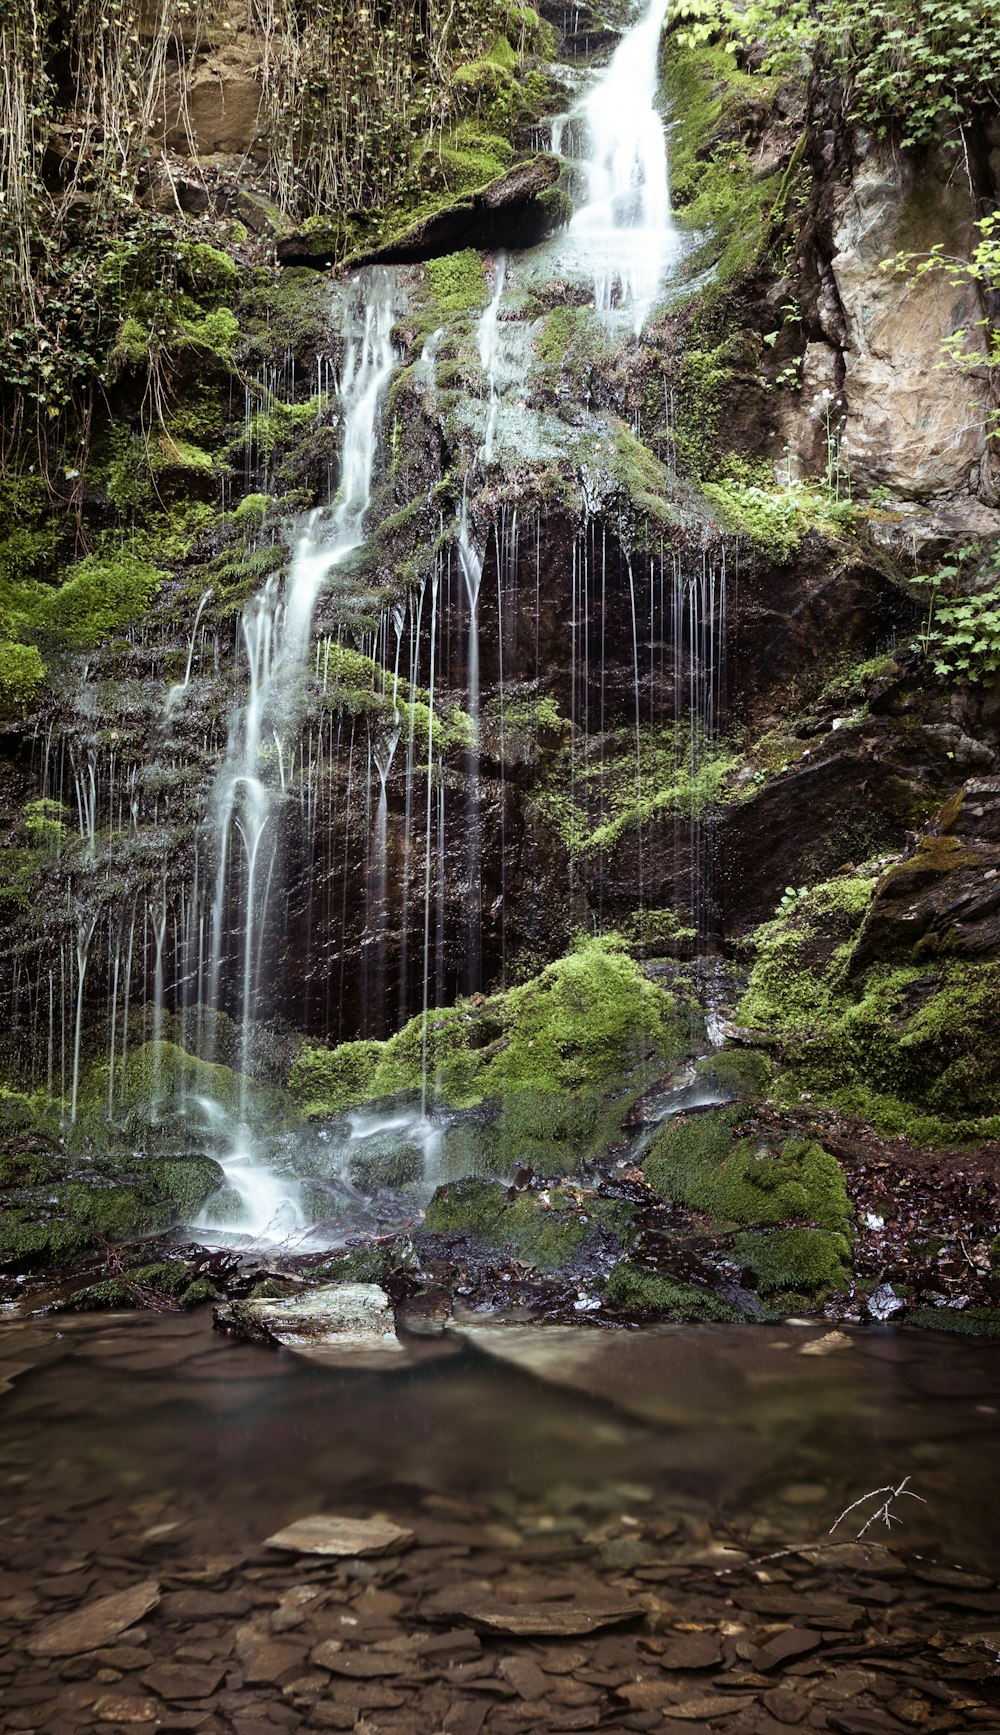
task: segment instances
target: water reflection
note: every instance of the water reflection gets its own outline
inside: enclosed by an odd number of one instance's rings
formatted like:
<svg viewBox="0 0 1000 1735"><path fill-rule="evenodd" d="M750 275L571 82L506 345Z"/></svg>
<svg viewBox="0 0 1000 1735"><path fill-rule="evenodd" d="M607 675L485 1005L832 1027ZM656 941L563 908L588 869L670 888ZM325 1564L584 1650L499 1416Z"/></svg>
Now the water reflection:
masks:
<svg viewBox="0 0 1000 1735"><path fill-rule="evenodd" d="M188 1545L212 1550L246 1546L293 1517L315 1509L386 1509L403 1518L431 1499L466 1500L483 1515L551 1528L571 1513L652 1501L665 1520L750 1537L754 1546L821 1537L840 1510L867 1489L909 1477L927 1504L906 1507L903 1544L994 1572L1000 1564L1000 1513L993 1498L1000 1364L993 1349L885 1329L856 1335L829 1355L801 1354L821 1332L686 1326L641 1333L547 1330L493 1332L496 1343L440 1344L392 1375L317 1370L293 1356L221 1338L204 1317L134 1315L48 1319L2 1330L0 1356L9 1367L32 1365L8 1391L0 1468L4 1505L22 1511L28 1490L44 1524L70 1528L94 1509L157 1495Z"/></svg>

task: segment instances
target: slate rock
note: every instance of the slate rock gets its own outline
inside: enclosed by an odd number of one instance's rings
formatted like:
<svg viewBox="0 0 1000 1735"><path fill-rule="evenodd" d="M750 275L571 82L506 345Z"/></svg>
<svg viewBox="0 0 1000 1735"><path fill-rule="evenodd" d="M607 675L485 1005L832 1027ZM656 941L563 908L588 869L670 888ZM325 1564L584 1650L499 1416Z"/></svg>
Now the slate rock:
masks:
<svg viewBox="0 0 1000 1735"><path fill-rule="evenodd" d="M26 1648L32 1655L40 1657L71 1656L107 1647L123 1632L156 1607L160 1600L160 1588L156 1581L148 1580L83 1606L69 1614L47 1624L27 1640Z"/></svg>
<svg viewBox="0 0 1000 1735"><path fill-rule="evenodd" d="M297 1521L266 1539L266 1546L303 1554L327 1555L342 1558L380 1556L399 1552L409 1547L413 1541L413 1532L382 1518L363 1519L317 1514Z"/></svg>
<svg viewBox="0 0 1000 1735"><path fill-rule="evenodd" d="M209 1697L219 1686L227 1671L225 1665L194 1665L167 1661L155 1664L144 1672L141 1678L142 1682L165 1699L172 1700L199 1699Z"/></svg>

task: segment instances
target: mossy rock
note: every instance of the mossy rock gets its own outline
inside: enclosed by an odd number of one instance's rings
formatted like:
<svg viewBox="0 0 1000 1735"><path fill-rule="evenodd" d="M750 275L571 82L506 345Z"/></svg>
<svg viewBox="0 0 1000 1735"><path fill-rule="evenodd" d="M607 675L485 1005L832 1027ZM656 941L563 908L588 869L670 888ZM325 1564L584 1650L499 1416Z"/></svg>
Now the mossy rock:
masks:
<svg viewBox="0 0 1000 1735"><path fill-rule="evenodd" d="M753 1272L759 1292L767 1297L780 1294L814 1296L827 1292L846 1282L850 1274L850 1243L845 1235L819 1229L795 1227L747 1233L737 1237L734 1246L736 1257Z"/></svg>
<svg viewBox="0 0 1000 1735"><path fill-rule="evenodd" d="M311 1271L310 1277L325 1284L341 1282L383 1285L393 1266L392 1250L378 1243L359 1243L346 1248L324 1263Z"/></svg>
<svg viewBox="0 0 1000 1735"><path fill-rule="evenodd" d="M959 1312L949 1308L924 1307L915 1309L907 1314L907 1323L928 1329L961 1335L1000 1339L1000 1308L986 1307L972 1307Z"/></svg>
<svg viewBox="0 0 1000 1735"><path fill-rule="evenodd" d="M607 1306L623 1311L648 1314L675 1320L705 1320L734 1323L746 1317L740 1310L707 1290L679 1282L651 1271L628 1259L616 1265L604 1286L603 1297Z"/></svg>
<svg viewBox="0 0 1000 1735"><path fill-rule="evenodd" d="M58 1152L50 1162L44 1182L7 1189L6 1208L0 1216L0 1265L23 1271L42 1264L62 1265L100 1246L162 1232L178 1223L190 1222L223 1181L223 1170L213 1159L199 1155L181 1158L119 1159L105 1157L88 1161Z"/></svg>
<svg viewBox="0 0 1000 1735"><path fill-rule="evenodd" d="M735 1098L749 1100L760 1100L768 1094L772 1078L772 1063L766 1055L757 1050L731 1048L722 1050L699 1062L696 1071L703 1082Z"/></svg>
<svg viewBox="0 0 1000 1735"><path fill-rule="evenodd" d="M502 1106L496 1126L482 1135L477 1166L489 1172L506 1172L528 1160L542 1172L554 1172L613 1140L625 1106L671 1063L690 1051L695 1030L687 1007L645 977L619 941L590 939L531 980L476 1002L464 1002L415 1018L386 1042L354 1042L333 1050L304 1047L291 1071L289 1087L308 1115L330 1115L378 1098L422 1093L426 1080L437 1103L464 1110L496 1100ZM467 1126L451 1142L453 1147L473 1137Z"/></svg>
<svg viewBox="0 0 1000 1735"><path fill-rule="evenodd" d="M498 1183L472 1177L467 1177L438 1187L426 1209L424 1227L428 1232L438 1234L470 1233L485 1239L492 1239L507 1208L507 1189Z"/></svg>
<svg viewBox="0 0 1000 1735"><path fill-rule="evenodd" d="M348 1158L348 1175L353 1184L367 1191L374 1191L380 1188L401 1189L421 1180L423 1176L424 1154L421 1147L411 1143L395 1141L390 1134L362 1140Z"/></svg>
<svg viewBox="0 0 1000 1735"><path fill-rule="evenodd" d="M670 1123L657 1139L643 1166L645 1180L665 1199L703 1213L723 1224L776 1224L805 1220L844 1237L851 1223L851 1208L842 1172L836 1160L815 1141L788 1139L779 1145L776 1140L738 1137L741 1123L739 1111L731 1110L699 1115Z"/></svg>

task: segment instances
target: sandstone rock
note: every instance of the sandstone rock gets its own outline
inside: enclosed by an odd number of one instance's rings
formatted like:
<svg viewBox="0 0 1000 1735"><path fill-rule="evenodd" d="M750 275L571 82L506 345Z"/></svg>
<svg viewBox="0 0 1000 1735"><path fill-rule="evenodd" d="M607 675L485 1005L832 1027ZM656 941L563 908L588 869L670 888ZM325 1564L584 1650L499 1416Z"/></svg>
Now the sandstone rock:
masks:
<svg viewBox="0 0 1000 1735"><path fill-rule="evenodd" d="M150 1580L90 1603L47 1625L27 1640L26 1647L33 1656L44 1657L70 1656L102 1648L110 1644L122 1632L137 1622L160 1602L159 1584Z"/></svg>
<svg viewBox="0 0 1000 1735"><path fill-rule="evenodd" d="M888 148L872 146L837 199L832 268L847 324L844 391L846 414L843 448L854 479L870 486L885 485L912 499L969 493L992 499L993 488L985 474L985 419L991 403L985 371L973 373L951 366L940 368L943 341L960 329L968 331L966 349L981 355L984 307L976 284L952 284L943 271L921 277L879 269L900 248L923 255L942 242L946 254L968 258L975 241L975 209L960 175L935 183L925 169L921 186L913 162Z"/></svg>

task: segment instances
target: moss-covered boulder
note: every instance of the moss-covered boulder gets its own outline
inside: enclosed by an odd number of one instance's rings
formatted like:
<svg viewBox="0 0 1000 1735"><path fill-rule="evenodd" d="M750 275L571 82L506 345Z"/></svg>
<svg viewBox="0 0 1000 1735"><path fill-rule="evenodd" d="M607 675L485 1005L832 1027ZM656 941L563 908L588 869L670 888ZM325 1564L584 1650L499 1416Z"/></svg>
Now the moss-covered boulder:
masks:
<svg viewBox="0 0 1000 1735"><path fill-rule="evenodd" d="M1000 1085L1000 1052L994 1011L1000 991L1000 962L947 953L915 957L909 944L898 963L883 957L873 961L858 942L866 930L873 893L887 884L892 899L895 874L892 867L883 880L866 873L847 876L806 889L753 935L754 959L746 992L736 1010L737 1020L769 1043L782 1065L773 1087L778 1100L794 1106L803 1094L866 1120L884 1134L905 1134L919 1143L951 1144L998 1136L997 1092ZM920 848L907 871L923 876ZM938 868L928 864L929 885L938 883Z"/></svg>
<svg viewBox="0 0 1000 1735"><path fill-rule="evenodd" d="M571 1270L585 1260L588 1249L620 1252L629 1230L629 1210L571 1189L526 1189L511 1197L507 1189L495 1181L468 1177L439 1187L426 1209L424 1232L450 1236L471 1236L493 1251L541 1272Z"/></svg>
<svg viewBox="0 0 1000 1735"><path fill-rule="evenodd" d="M648 1084L697 1043L699 1021L686 1005L647 978L619 941L590 940L531 980L497 995L462 1002L415 1019L386 1042L355 1041L332 1050L304 1048L292 1070L289 1087L308 1115L333 1114L374 1099L421 1092L425 1075L431 1100L444 1107L475 1112L459 1115L445 1133L443 1160L446 1173L509 1173L523 1162L543 1173L561 1173L614 1143L625 1108Z"/></svg>
<svg viewBox="0 0 1000 1735"><path fill-rule="evenodd" d="M223 1170L211 1157L196 1155L174 1158L110 1157L77 1158L55 1147L18 1168L7 1159L0 1197L0 1267L23 1272L37 1266L66 1264L98 1248L164 1231L178 1223L189 1223L223 1180Z"/></svg>

